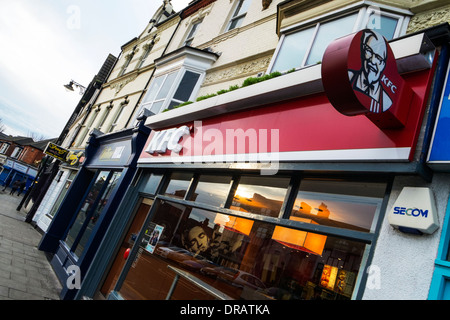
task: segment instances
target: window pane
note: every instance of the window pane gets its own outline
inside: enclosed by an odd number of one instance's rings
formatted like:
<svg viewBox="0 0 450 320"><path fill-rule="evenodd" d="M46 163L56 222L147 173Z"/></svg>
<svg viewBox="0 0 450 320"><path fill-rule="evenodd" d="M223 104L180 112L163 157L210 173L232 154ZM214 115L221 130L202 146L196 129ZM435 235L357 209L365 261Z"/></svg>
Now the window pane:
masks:
<svg viewBox="0 0 450 320"><path fill-rule="evenodd" d="M231 177L227 176L216 176L202 175L199 180L196 187L194 194L191 200L193 201L200 202L220 207L224 205L230 189Z"/></svg>
<svg viewBox="0 0 450 320"><path fill-rule="evenodd" d="M177 72L173 72L168 75L161 89L157 95L156 100L162 99L166 98L168 94L177 75Z"/></svg>
<svg viewBox="0 0 450 320"><path fill-rule="evenodd" d="M300 185L299 191L296 198L291 216L293 220L300 219L304 222L329 226L366 232L373 231L372 227L374 219L383 198L386 185L382 183L370 183L343 181L329 181L303 180Z"/></svg>
<svg viewBox="0 0 450 320"><path fill-rule="evenodd" d="M233 199L231 209L269 216L278 217L286 194L290 179L288 178L275 178L253 177L242 177Z"/></svg>
<svg viewBox="0 0 450 320"><path fill-rule="evenodd" d="M314 32L315 28L311 28L287 35L286 35L281 46L274 64L271 71L278 71L280 72L290 70L290 69L300 67L304 59L307 49L311 42L311 38Z"/></svg>
<svg viewBox="0 0 450 320"><path fill-rule="evenodd" d="M229 25L228 30L231 30L241 25L250 4L250 0L241 0L236 8L232 18Z"/></svg>
<svg viewBox="0 0 450 320"><path fill-rule="evenodd" d="M356 20L358 14L353 14L348 16L322 24L320 25L308 58L306 65L310 65L315 64L322 61L323 55L328 45L334 40L345 35L352 33Z"/></svg>
<svg viewBox="0 0 450 320"><path fill-rule="evenodd" d="M72 171L67 179L63 188L60 192L57 199L54 204L51 211L47 214L52 217L53 217L59 208L71 184L78 171Z"/></svg>
<svg viewBox="0 0 450 320"><path fill-rule="evenodd" d="M86 199L81 207L73 224L71 227L65 240L66 244L70 247L74 244L76 238L80 231L82 231L82 227L86 220L91 214L97 199L107 178L109 174L109 171L101 171L96 180L88 194Z"/></svg>
<svg viewBox="0 0 450 320"><path fill-rule="evenodd" d="M200 76L200 74L188 71L186 71L182 79L174 96L174 99L181 100L182 102L186 102L190 97L195 86Z"/></svg>
<svg viewBox="0 0 450 320"><path fill-rule="evenodd" d="M164 193L163 194L167 195L171 195L180 198L184 198L184 197L189 186L193 175L190 173L173 173L171 177L168 185Z"/></svg>
<svg viewBox="0 0 450 320"><path fill-rule="evenodd" d="M153 103L153 104L149 110L155 114L156 114L160 113L162 105L164 104L164 101L160 101Z"/></svg>
<svg viewBox="0 0 450 320"><path fill-rule="evenodd" d="M164 79L164 76L160 76L154 80L148 92L147 93L143 102L143 104L148 103L154 101L157 94L159 90L160 89Z"/></svg>
<svg viewBox="0 0 450 320"><path fill-rule="evenodd" d="M228 216L210 211L197 209L165 201L159 203L152 222L144 228L146 236L140 246L138 256L129 270L119 292L123 298L137 300L141 299L154 300L165 299L175 275L167 266L172 266L187 272L197 280L205 282L221 293L227 295L233 299L253 300L273 299L324 300L350 299L355 288L365 250L366 244L302 231L253 220ZM206 300L214 298L192 283L180 278L172 296L176 300ZM159 238L151 237L155 230L159 232Z"/></svg>
<svg viewBox="0 0 450 320"><path fill-rule="evenodd" d="M111 194L115 188L121 176L121 172L114 172L107 183L108 183L105 191L101 197L97 206L91 215L90 215L88 224L74 252L79 257L81 256L88 241L97 222L100 218L103 210L105 206L108 202Z"/></svg>
<svg viewBox="0 0 450 320"><path fill-rule="evenodd" d="M368 20L367 27L374 30L382 35L388 40L389 40L393 39L398 22L398 19L391 17L390 17L383 15L380 16L379 14L372 13Z"/></svg>
<svg viewBox="0 0 450 320"><path fill-rule="evenodd" d="M241 0L237 8L236 9L235 14L233 16L235 17L243 14L247 12L249 7L250 3L251 0Z"/></svg>
<svg viewBox="0 0 450 320"><path fill-rule="evenodd" d="M158 174L150 174L143 178L147 180L143 189L142 192L150 194L156 194L157 189L161 181L162 177L162 175Z"/></svg>

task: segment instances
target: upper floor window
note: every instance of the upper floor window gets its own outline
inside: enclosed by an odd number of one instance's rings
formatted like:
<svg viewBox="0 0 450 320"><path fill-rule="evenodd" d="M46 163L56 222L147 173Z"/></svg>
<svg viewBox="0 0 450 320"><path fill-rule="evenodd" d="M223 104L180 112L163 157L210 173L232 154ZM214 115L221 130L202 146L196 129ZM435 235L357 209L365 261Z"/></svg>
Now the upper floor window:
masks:
<svg viewBox="0 0 450 320"><path fill-rule="evenodd" d="M127 104L120 104L119 108L116 113L109 129L108 132L112 132L117 131L119 121L124 112L125 108Z"/></svg>
<svg viewBox="0 0 450 320"><path fill-rule="evenodd" d="M144 47L144 52L142 56L140 58L139 62L137 66L137 68L141 68L144 64L149 55L151 50L152 50L153 46L154 45L149 44Z"/></svg>
<svg viewBox="0 0 450 320"><path fill-rule="evenodd" d="M212 52L185 46L155 61L157 70L148 90L141 103L134 117L135 121L142 113L145 108L155 114L162 113L165 109L169 110L184 102L193 101L204 77L206 72L216 60L218 56Z"/></svg>
<svg viewBox="0 0 450 320"><path fill-rule="evenodd" d="M278 71L283 72L295 68L299 68L320 63L327 46L334 40L341 37L366 28L375 30L389 40L399 36L403 31L403 27L407 20L402 16L397 14L385 12L378 8L372 7L365 7L351 13L332 18L327 17L312 24L301 25L288 30L284 30L269 68L269 72Z"/></svg>
<svg viewBox="0 0 450 320"><path fill-rule="evenodd" d="M12 151L11 158L13 158L18 159L22 153L24 149L20 147L16 147L13 152Z"/></svg>
<svg viewBox="0 0 450 320"><path fill-rule="evenodd" d="M10 145L7 143L3 143L0 148L0 154L5 154L8 149Z"/></svg>
<svg viewBox="0 0 450 320"><path fill-rule="evenodd" d="M129 55L126 59L124 65L123 65L121 70L120 71L119 76L121 76L125 74L127 70L127 68L128 68L133 57L133 55Z"/></svg>
<svg viewBox="0 0 450 320"><path fill-rule="evenodd" d="M146 108L156 115L166 109L172 109L173 107L189 100L200 77L200 74L189 70L179 70L159 76L155 78L148 91L141 106Z"/></svg>
<svg viewBox="0 0 450 320"><path fill-rule="evenodd" d="M241 26L244 19L248 10L251 0L239 0L237 5L231 18L228 25L227 30L228 31Z"/></svg>
<svg viewBox="0 0 450 320"><path fill-rule="evenodd" d="M186 39L183 44L185 46L189 46L191 45L194 38L200 25L202 21L201 20L192 24L191 28L186 38Z"/></svg>

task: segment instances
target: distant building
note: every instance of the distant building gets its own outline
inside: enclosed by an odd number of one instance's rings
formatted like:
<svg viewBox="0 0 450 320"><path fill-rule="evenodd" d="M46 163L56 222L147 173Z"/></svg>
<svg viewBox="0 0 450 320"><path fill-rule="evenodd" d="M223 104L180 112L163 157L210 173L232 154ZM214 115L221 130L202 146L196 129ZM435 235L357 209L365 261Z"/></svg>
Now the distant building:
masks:
<svg viewBox="0 0 450 320"><path fill-rule="evenodd" d="M16 181L26 180L26 186L25 190L27 190L30 185L32 185L35 179L42 160L45 156L44 151L48 143L56 139L51 139L35 142L32 138L16 136L17 137L7 136L0 136L0 161L1 165L0 182L3 186L6 184L11 185Z"/></svg>

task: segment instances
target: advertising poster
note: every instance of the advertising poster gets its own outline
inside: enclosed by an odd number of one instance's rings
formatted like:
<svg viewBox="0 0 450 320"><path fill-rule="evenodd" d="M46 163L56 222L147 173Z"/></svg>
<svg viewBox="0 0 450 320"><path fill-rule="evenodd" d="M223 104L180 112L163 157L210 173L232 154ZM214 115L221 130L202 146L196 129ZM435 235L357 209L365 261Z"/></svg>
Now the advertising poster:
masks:
<svg viewBox="0 0 450 320"><path fill-rule="evenodd" d="M145 245L145 250L151 253L153 253L159 240L160 236L161 236L164 229L164 227L155 224L153 229L150 228L146 230L145 236L143 241Z"/></svg>

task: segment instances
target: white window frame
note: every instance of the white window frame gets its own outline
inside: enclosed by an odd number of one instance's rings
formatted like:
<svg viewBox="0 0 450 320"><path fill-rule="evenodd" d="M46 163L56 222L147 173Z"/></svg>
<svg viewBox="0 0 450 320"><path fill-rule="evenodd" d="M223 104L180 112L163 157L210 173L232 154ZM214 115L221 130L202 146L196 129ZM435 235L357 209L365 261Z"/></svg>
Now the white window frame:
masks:
<svg viewBox="0 0 450 320"><path fill-rule="evenodd" d="M89 121L82 129L82 131L78 141L79 142L75 144L78 145L79 145L83 143L86 137L91 130L100 110L98 105L97 107L93 107L91 110L91 113L88 119L89 119Z"/></svg>
<svg viewBox="0 0 450 320"><path fill-rule="evenodd" d="M153 47L153 45L151 44L147 44L149 45L144 46L144 52L140 58L139 63L137 65L136 69L137 69L141 68L144 64L150 53Z"/></svg>
<svg viewBox="0 0 450 320"><path fill-rule="evenodd" d="M114 105L111 102L110 104L106 106L106 110L104 111L101 119L98 124L97 129L101 131L102 127L104 126L109 115Z"/></svg>
<svg viewBox="0 0 450 320"><path fill-rule="evenodd" d="M226 30L227 31L233 30L242 26L242 23L245 18L245 17L247 14L248 10L243 13L239 14L238 13L242 5L245 1L249 1L249 6L251 5L250 2L253 0L238 0L233 10L233 13L231 17L228 22ZM235 20L240 20L242 21L232 28L232 25Z"/></svg>
<svg viewBox="0 0 450 320"><path fill-rule="evenodd" d="M22 147L16 146L10 157L15 159L19 159L19 158L24 150L24 148Z"/></svg>
<svg viewBox="0 0 450 320"><path fill-rule="evenodd" d="M127 104L126 103L122 103L121 105L120 103L119 109L116 113L114 117L114 119L109 128L108 133L110 133L114 131L115 130Z"/></svg>
<svg viewBox="0 0 450 320"><path fill-rule="evenodd" d="M149 110L152 108L153 104L162 101L164 101L161 106L155 114L161 113L163 111L168 108L168 107L174 98L174 96L184 76L187 71L199 74L199 77L187 101L192 100L196 95L203 81L205 74L203 71L197 70L195 68L183 67L182 68L168 72L164 74L159 75L155 77L154 82L157 78L164 77L163 85L159 89L155 96L155 99L163 87L164 89L164 84L168 76L174 73L177 73L165 98L161 98L156 100L148 101L141 104L138 114L140 114L144 108ZM146 94L150 92L151 87L154 83L152 82ZM181 104L186 101L175 100ZM145 96L144 99L145 102Z"/></svg>
<svg viewBox="0 0 450 320"><path fill-rule="evenodd" d="M198 20L194 21L191 25L188 33L184 42L183 41L183 46L190 46L197 33L200 26L202 22L202 18Z"/></svg>
<svg viewBox="0 0 450 320"><path fill-rule="evenodd" d="M5 154L8 149L10 145L11 144L9 144L5 142L3 143L2 144L2 145L0 149L0 154Z"/></svg>
<svg viewBox="0 0 450 320"><path fill-rule="evenodd" d="M123 65L121 70L120 71L119 75L118 75L119 77L125 74L127 69L128 69L129 66L133 57L133 56L131 53L130 55L126 57L125 63Z"/></svg>
<svg viewBox="0 0 450 320"><path fill-rule="evenodd" d="M309 29L314 28L313 35L303 58L303 60L298 66L294 67L297 70L308 66L306 63L314 43L315 38L321 25L326 22L337 20L352 14L358 13L352 32L356 32L365 28L372 13L377 12L384 16L396 19L398 20L396 28L394 32L393 39L405 34L409 21L409 17L412 13L407 10L399 9L394 7L383 5L376 6L364 1L364 2L351 6L343 8L332 13L323 15L318 17L289 27L279 31L282 35L267 70L267 74L275 71L284 72L288 70L277 70L273 69L278 56L283 46L283 43L286 37L292 34Z"/></svg>

